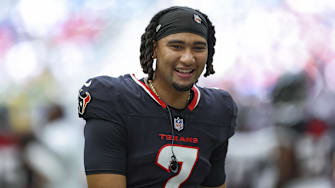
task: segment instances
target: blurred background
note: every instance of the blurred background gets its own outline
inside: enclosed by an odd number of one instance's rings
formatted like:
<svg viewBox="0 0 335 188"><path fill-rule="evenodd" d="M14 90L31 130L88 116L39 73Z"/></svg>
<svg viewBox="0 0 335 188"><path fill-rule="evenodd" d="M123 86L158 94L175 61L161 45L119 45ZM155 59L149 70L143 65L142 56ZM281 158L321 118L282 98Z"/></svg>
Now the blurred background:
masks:
<svg viewBox="0 0 335 188"><path fill-rule="evenodd" d="M335 187L335 138L334 134L335 120L335 0L213 0L209 1L193 0L125 0L0 0L0 188L86 188L83 164L83 131L84 121L77 117L77 97L79 88L90 77L100 75L116 76L133 72L139 78L145 75L141 72L139 60L140 37L152 16L161 9L174 5L184 5L198 9L207 14L216 27L216 53L214 57L214 68L217 74L198 80L201 86L222 88L230 92L238 104L239 108L238 128L235 135L230 141L227 159L228 188L328 188Z"/></svg>

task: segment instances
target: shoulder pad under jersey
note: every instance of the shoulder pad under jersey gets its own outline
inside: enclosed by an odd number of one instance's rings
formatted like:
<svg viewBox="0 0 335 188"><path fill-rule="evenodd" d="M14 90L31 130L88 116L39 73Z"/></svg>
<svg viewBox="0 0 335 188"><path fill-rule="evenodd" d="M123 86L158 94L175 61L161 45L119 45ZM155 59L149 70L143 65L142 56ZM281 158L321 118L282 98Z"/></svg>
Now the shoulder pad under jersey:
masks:
<svg viewBox="0 0 335 188"><path fill-rule="evenodd" d="M119 93L120 82L120 78L116 78L105 76L95 77L90 79L83 85L79 91L78 100L78 116L86 120L90 118L102 119L112 121L117 119L121 113L120 111L121 109L119 103L120 94Z"/></svg>

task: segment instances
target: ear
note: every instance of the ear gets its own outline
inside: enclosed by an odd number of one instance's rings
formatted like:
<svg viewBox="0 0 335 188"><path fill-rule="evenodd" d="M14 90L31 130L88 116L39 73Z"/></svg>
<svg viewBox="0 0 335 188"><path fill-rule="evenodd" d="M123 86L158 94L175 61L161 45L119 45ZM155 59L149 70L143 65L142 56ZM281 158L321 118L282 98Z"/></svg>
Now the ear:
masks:
<svg viewBox="0 0 335 188"><path fill-rule="evenodd" d="M153 53L152 58L155 59L157 58L157 43L154 39L153 42Z"/></svg>

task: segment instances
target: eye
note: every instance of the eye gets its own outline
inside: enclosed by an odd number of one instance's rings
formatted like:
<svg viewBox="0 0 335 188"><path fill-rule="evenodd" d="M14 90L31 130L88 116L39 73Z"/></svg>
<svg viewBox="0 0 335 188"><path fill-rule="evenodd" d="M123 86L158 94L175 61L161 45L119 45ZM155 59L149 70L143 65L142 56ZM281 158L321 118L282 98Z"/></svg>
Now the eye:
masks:
<svg viewBox="0 0 335 188"><path fill-rule="evenodd" d="M204 46L196 46L192 48L194 49L193 50L201 52L206 50L206 47Z"/></svg>
<svg viewBox="0 0 335 188"><path fill-rule="evenodd" d="M173 44L175 45L171 45L171 47L178 50L179 49L181 49L184 48L180 45Z"/></svg>

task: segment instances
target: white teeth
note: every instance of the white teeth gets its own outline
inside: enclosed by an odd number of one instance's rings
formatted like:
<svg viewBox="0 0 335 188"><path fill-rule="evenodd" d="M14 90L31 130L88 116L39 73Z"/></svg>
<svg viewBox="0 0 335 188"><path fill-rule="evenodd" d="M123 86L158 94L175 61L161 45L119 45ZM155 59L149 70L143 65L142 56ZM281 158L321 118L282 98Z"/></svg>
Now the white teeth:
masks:
<svg viewBox="0 0 335 188"><path fill-rule="evenodd" d="M177 69L178 72L185 73L189 73L193 71L191 70L185 70Z"/></svg>

